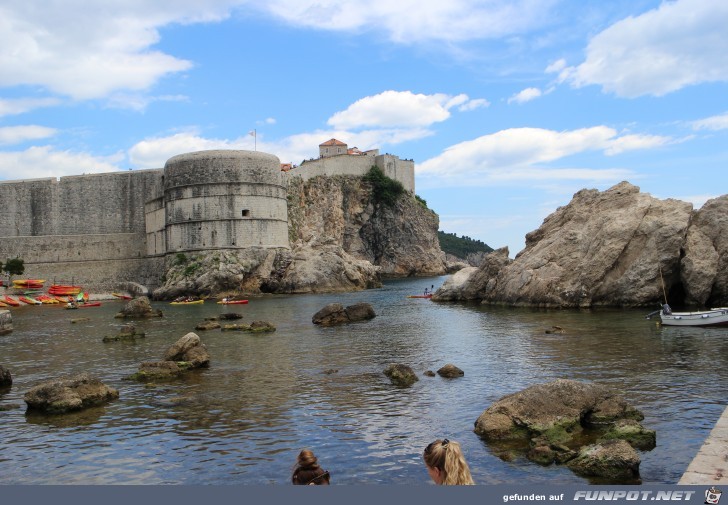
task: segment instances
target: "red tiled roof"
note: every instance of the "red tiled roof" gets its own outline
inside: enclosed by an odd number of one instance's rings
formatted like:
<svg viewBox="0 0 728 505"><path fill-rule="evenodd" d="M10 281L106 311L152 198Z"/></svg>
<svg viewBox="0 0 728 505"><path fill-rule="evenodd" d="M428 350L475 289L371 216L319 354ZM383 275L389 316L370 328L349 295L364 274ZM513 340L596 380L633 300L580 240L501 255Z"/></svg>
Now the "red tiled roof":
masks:
<svg viewBox="0 0 728 505"><path fill-rule="evenodd" d="M320 146L346 146L346 144L336 139L331 139L319 145Z"/></svg>

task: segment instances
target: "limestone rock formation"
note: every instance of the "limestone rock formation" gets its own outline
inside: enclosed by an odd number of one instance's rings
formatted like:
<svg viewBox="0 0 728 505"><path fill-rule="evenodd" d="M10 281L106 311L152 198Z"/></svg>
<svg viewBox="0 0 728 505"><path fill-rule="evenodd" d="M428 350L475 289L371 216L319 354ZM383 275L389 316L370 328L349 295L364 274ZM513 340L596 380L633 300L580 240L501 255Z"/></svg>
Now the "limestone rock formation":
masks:
<svg viewBox="0 0 728 505"><path fill-rule="evenodd" d="M418 381L419 379L413 370L409 366L402 364L391 364L383 372L390 380L394 385L402 387L407 387Z"/></svg>
<svg viewBox="0 0 728 505"><path fill-rule="evenodd" d="M165 361L184 362L190 364L192 368L208 367L210 359L209 353L197 334L190 332L181 338L166 351L164 358Z"/></svg>
<svg viewBox="0 0 728 505"><path fill-rule="evenodd" d="M371 304L363 302L344 307L341 303L332 303L327 305L312 316L312 323L323 326L330 326L371 319L376 316L375 312Z"/></svg>
<svg viewBox="0 0 728 505"><path fill-rule="evenodd" d="M119 397L118 391L104 384L98 379L85 374L78 374L73 376L50 381L34 386L23 396L29 411L36 411L51 414L59 414L82 409L103 404Z"/></svg>
<svg viewBox="0 0 728 505"><path fill-rule="evenodd" d="M137 372L127 378L138 381L171 379L179 376L185 371L193 369L209 367L210 357L206 347L201 341L197 334L190 332L182 337L166 350L163 360L141 363Z"/></svg>
<svg viewBox="0 0 728 505"><path fill-rule="evenodd" d="M707 201L698 211L694 211L683 250L684 255L681 261L680 280L686 292L686 303L707 306L723 306L728 300L728 195Z"/></svg>
<svg viewBox="0 0 728 505"><path fill-rule="evenodd" d="M699 211L693 213L691 204L671 199L660 200L639 191L639 187L623 182L605 191L585 190L577 192L567 206L561 207L545 219L541 227L526 236L526 247L511 261L503 248L486 256L480 267L463 269L434 294L433 300L479 300L484 303L518 306L565 307L622 306L629 307L656 305L663 299L662 277L670 303L678 306L691 303L722 304L728 302L728 267L727 222L728 196L712 200Z"/></svg>

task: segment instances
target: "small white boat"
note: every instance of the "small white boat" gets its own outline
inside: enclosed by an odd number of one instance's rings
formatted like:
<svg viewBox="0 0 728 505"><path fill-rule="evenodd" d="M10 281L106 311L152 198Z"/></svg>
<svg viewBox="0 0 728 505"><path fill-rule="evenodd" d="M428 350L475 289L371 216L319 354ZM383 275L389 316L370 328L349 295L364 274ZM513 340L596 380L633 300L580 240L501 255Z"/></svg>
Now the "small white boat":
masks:
<svg viewBox="0 0 728 505"><path fill-rule="evenodd" d="M713 308L705 311L687 312L673 312L666 303L661 310L648 314L647 318L659 313L662 325L669 326L728 326L728 307Z"/></svg>

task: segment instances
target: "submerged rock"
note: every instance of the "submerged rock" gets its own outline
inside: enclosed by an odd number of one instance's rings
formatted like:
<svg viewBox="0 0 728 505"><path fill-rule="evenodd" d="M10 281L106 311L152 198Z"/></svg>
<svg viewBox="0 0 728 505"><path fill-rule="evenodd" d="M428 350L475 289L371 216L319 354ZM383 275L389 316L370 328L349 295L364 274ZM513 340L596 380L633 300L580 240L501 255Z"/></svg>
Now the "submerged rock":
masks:
<svg viewBox="0 0 728 505"><path fill-rule="evenodd" d="M589 477L599 477L613 481L629 482L634 481L639 481L640 477L639 470L641 459L638 453L630 444L623 440L612 440L582 448L577 456L566 463L569 468L577 474Z"/></svg>
<svg viewBox="0 0 728 505"><path fill-rule="evenodd" d="M409 366L402 364L391 364L383 372L395 386L407 387L413 384L419 380L416 374Z"/></svg>

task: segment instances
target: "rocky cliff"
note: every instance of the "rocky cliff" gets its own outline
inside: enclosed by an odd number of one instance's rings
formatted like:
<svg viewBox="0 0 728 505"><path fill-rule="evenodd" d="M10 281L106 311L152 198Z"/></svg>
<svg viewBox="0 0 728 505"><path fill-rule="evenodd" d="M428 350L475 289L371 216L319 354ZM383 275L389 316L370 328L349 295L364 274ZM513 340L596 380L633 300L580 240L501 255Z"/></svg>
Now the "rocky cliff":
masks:
<svg viewBox="0 0 728 505"><path fill-rule="evenodd" d="M439 219L436 214L419 203L411 193L405 192L391 206L378 201L371 185L361 177L334 176L330 177L316 177L304 182L299 178L292 178L287 189L290 250L254 248L238 251L219 251L193 257L177 257L168 266L163 287L155 291L154 297L166 299L189 293L218 296L246 293L295 293L348 291L381 286L381 278L420 275L441 275L445 273L445 254L440 250L437 234Z"/></svg>
<svg viewBox="0 0 728 505"><path fill-rule="evenodd" d="M666 297L672 306L697 305L715 306L728 303L728 195L709 201L699 211L693 211L691 204L672 199L660 200L639 191L639 187L623 182L605 191L583 190L575 194L571 202L547 217L539 228L526 236L526 247L513 260L508 259L508 249L500 249L487 256L480 267L466 269L446 282L433 296L433 300L479 300L485 303L539 307L655 306Z"/></svg>

